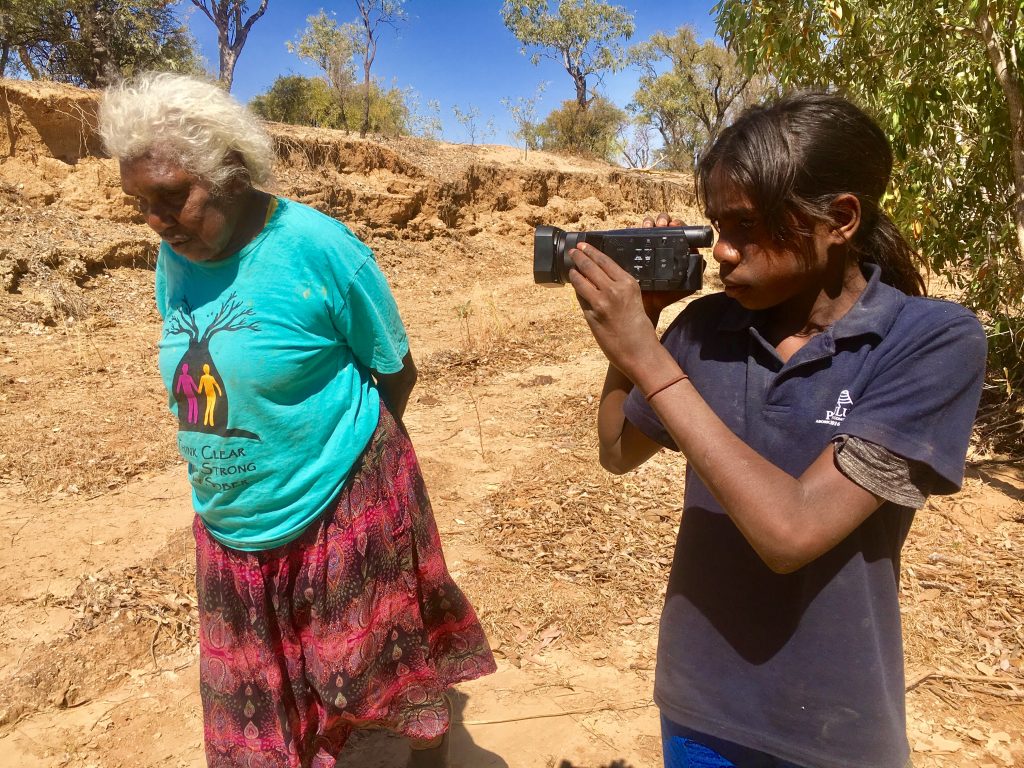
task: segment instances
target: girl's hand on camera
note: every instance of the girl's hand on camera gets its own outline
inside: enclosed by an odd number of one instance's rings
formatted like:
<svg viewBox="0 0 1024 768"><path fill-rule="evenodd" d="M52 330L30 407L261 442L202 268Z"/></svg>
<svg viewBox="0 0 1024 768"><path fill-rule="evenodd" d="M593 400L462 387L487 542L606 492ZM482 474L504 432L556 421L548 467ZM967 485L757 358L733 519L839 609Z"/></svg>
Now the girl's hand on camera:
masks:
<svg viewBox="0 0 1024 768"><path fill-rule="evenodd" d="M586 319L596 340L610 362L635 383L640 384L636 377L657 368L650 364L665 352L658 340L652 320L648 317L638 282L613 260L590 244L583 243L571 251L573 266L569 273L570 282L575 290Z"/></svg>

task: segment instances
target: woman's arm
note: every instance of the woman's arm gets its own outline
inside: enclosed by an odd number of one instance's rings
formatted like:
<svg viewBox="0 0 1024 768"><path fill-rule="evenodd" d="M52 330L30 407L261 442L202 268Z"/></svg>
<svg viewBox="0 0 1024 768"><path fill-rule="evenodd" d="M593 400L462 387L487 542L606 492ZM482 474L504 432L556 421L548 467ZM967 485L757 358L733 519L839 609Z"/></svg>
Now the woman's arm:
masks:
<svg viewBox="0 0 1024 768"><path fill-rule="evenodd" d="M385 374L373 370L372 373L385 404L396 420L401 421L403 417L411 393L417 381L418 373L410 352L403 357L402 367L398 372Z"/></svg>
<svg viewBox="0 0 1024 768"><path fill-rule="evenodd" d="M829 445L798 479L771 464L737 437L715 414L688 380L683 380L653 395L650 402L666 430L753 548L770 568L783 574L794 571L833 548L881 505L881 500L846 477L835 465L833 448ZM638 283L611 260L592 247L583 244L570 277L597 342L617 371L648 395L684 373L673 357L659 342L651 322L644 311ZM613 471L620 466L625 469L638 454L629 448L626 428L615 439L615 420L609 414L602 441L602 456L612 456ZM619 413L624 396L615 389L602 400L611 407L618 400Z"/></svg>

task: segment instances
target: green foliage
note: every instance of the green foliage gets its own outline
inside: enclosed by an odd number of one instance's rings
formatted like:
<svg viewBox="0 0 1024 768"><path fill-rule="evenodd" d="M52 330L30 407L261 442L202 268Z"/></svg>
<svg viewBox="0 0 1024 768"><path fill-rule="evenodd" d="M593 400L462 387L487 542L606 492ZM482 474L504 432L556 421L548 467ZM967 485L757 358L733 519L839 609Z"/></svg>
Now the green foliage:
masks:
<svg viewBox="0 0 1024 768"><path fill-rule="evenodd" d="M401 89L394 87L383 89L373 80L370 91L369 118L367 124L367 130L373 133L388 136L398 136L409 133L409 110L404 97L404 93Z"/></svg>
<svg viewBox="0 0 1024 768"><path fill-rule="evenodd" d="M356 74L354 58L356 54L359 31L355 24L351 23L340 25L322 9L317 15L307 17L307 26L298 40L286 43L288 50L318 67L323 73L329 85L336 89L349 87L354 83Z"/></svg>
<svg viewBox="0 0 1024 768"><path fill-rule="evenodd" d="M278 76L268 92L254 97L248 105L257 114L266 120L294 124L333 128L343 127L343 122L338 105L327 82L320 77Z"/></svg>
<svg viewBox="0 0 1024 768"><path fill-rule="evenodd" d="M524 46L537 49L531 58L536 65L542 56L561 62L574 81L577 104L583 109L587 108L594 97L588 86L588 78L594 76L599 82L605 72L618 70L624 65L625 55L619 41L630 38L634 31L633 15L623 8L598 0L559 0L556 13L551 13L549 0L505 0L500 11L505 25Z"/></svg>
<svg viewBox="0 0 1024 768"><path fill-rule="evenodd" d="M663 146L658 152L657 165L671 169L692 171L701 154L727 125L748 105L759 102L767 91L762 79L745 73L734 55L710 39L698 44L693 28L683 25L671 36L661 32L655 33L649 41L636 46L630 52L630 60L641 68L642 72L633 101L629 106L640 122L654 127L661 136ZM661 71L666 60L669 66L667 70Z"/></svg>
<svg viewBox="0 0 1024 768"><path fill-rule="evenodd" d="M478 139L483 140L493 135L494 131L494 127L493 118L489 118L487 124L482 128L479 123L480 117L479 107L471 106L465 110L461 109L458 105L453 105L453 112L457 121L462 125L466 132L471 144L476 144Z"/></svg>
<svg viewBox="0 0 1024 768"><path fill-rule="evenodd" d="M1018 0L979 0L948 4L923 0L818 0L786 4L738 0L721 0L716 7L719 31L740 56L748 72L761 71L789 87L832 86L843 89L875 115L892 140L897 161L888 208L934 268L961 291L962 300L978 312L987 326L990 337L990 372L1008 392L1024 384L1024 114L1024 86L1018 66L1024 59L1024 5Z"/></svg>
<svg viewBox="0 0 1024 768"><path fill-rule="evenodd" d="M514 103L511 99L502 98L501 102L509 112L516 129L513 134L514 138L523 141L525 159L530 149L538 149L540 140L536 120L536 110L537 102L541 99L547 84L543 82L538 85L533 96L529 98L519 96Z"/></svg>
<svg viewBox="0 0 1024 768"><path fill-rule="evenodd" d="M191 35L175 14L175 0L139 0L129 3L121 0L8 0L0 6L0 74L26 74L32 77L96 87L148 70L166 70L197 74L202 72Z"/></svg>
<svg viewBox="0 0 1024 768"><path fill-rule="evenodd" d="M256 114L271 121L336 129L345 129L347 124L335 92L323 78L292 75L278 77L268 92L254 97L249 105ZM395 88L384 90L374 81L371 85L370 124L372 132L387 135L397 135L407 132L408 110L405 104L403 92Z"/></svg>
<svg viewBox="0 0 1024 768"><path fill-rule="evenodd" d="M336 120L339 124L330 126L348 130L355 127L359 122L357 101L361 99L355 79L356 75L355 58L359 46L360 30L354 23L340 25L322 9L319 14L307 17L307 26L298 40L286 43L289 51L310 62L321 70L332 93L335 104Z"/></svg>
<svg viewBox="0 0 1024 768"><path fill-rule="evenodd" d="M583 108L574 100L565 101L560 108L553 111L537 129L537 134L544 150L603 160L611 163L620 151L618 136L629 122L627 114L603 97L598 96L591 100L589 108Z"/></svg>
<svg viewBox="0 0 1024 768"><path fill-rule="evenodd" d="M0 5L0 77L22 73L25 69L18 56L23 54L31 62L28 52L43 44L53 31L47 21L58 11L59 6L56 0L1 0Z"/></svg>
<svg viewBox="0 0 1024 768"><path fill-rule="evenodd" d="M286 121L350 130L358 126L362 135L369 131L391 135L407 132L411 112L405 101L405 94L397 89L383 89L370 77L370 68L376 53L378 26L382 24L391 25L405 18L401 0L358 0L359 21L340 24L323 10L307 19L307 26L297 40L287 43L288 50L318 67L325 77L318 81L328 87L331 109L323 112L323 88L319 85L302 86L308 97L303 119ZM362 62L363 83L357 83L357 60Z"/></svg>

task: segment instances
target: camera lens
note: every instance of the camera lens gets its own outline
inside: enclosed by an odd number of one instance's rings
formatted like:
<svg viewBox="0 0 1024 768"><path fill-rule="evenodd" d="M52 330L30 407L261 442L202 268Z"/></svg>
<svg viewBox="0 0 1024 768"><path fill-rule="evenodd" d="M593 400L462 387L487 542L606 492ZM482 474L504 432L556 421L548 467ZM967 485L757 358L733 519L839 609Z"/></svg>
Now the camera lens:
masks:
<svg viewBox="0 0 1024 768"><path fill-rule="evenodd" d="M534 249L534 283L562 284L566 282L567 275L564 265L564 230L550 226L539 226L535 228Z"/></svg>

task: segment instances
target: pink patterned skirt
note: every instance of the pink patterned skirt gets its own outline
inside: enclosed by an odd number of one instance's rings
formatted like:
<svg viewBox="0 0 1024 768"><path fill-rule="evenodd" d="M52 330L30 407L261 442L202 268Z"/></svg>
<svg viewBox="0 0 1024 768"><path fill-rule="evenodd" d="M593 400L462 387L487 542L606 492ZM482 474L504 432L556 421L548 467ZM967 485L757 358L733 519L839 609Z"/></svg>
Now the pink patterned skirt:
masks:
<svg viewBox="0 0 1024 768"><path fill-rule="evenodd" d="M431 739L448 730L449 716L442 694L450 685L492 673L496 668L483 631L470 604L448 574L435 521L413 448L405 432L382 406L379 426L353 473L331 509L295 542L263 553L232 550L213 540L197 516L194 526L197 549L197 583L200 620L200 683L204 714L206 754L209 768L330 768L354 727L384 727L417 739Z"/></svg>

